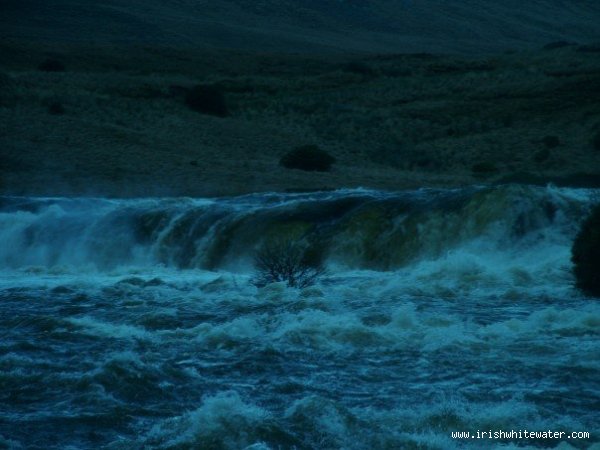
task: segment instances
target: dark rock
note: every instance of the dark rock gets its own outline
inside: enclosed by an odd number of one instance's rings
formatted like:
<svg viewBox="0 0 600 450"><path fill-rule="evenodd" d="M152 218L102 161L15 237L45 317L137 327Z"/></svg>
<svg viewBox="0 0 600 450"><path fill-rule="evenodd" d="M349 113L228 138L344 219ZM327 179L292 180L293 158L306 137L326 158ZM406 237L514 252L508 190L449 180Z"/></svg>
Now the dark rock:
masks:
<svg viewBox="0 0 600 450"><path fill-rule="evenodd" d="M583 223L575 239L572 249L572 261L574 265L574 272L576 280L576 286L589 296L600 297L600 205L596 205L589 217Z"/></svg>

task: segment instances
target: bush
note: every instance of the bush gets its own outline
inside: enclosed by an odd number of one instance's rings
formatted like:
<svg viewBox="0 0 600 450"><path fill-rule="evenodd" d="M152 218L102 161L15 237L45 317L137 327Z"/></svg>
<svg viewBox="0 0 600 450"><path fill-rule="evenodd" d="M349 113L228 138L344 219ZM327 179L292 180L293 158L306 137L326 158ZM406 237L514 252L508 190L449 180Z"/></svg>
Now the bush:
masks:
<svg viewBox="0 0 600 450"><path fill-rule="evenodd" d="M63 62L55 59L47 59L38 65L38 70L46 72L65 72L66 68Z"/></svg>
<svg viewBox="0 0 600 450"><path fill-rule="evenodd" d="M592 144L595 149L595 150L600 151L600 131L597 131L595 135L592 140Z"/></svg>
<svg viewBox="0 0 600 450"><path fill-rule="evenodd" d="M600 53L600 44L593 44L591 45L582 45L577 48L577 52L592 53Z"/></svg>
<svg viewBox="0 0 600 450"><path fill-rule="evenodd" d="M280 165L290 169L298 169L306 171L329 171L333 163L335 163L336 159L328 153L315 145L304 145L296 148L281 158Z"/></svg>
<svg viewBox="0 0 600 450"><path fill-rule="evenodd" d="M497 171L496 167L493 163L489 162L479 162L481 163L477 163L472 166L472 170L474 173L481 174L487 174L492 173Z"/></svg>
<svg viewBox="0 0 600 450"><path fill-rule="evenodd" d="M542 163L546 161L550 158L551 154L550 150L547 148L535 152L533 160L538 163Z"/></svg>
<svg viewBox="0 0 600 450"><path fill-rule="evenodd" d="M229 115L229 113L223 93L221 90L213 86L202 85L198 85L189 90L186 94L185 101L188 107L193 110L201 113L221 117L225 117Z"/></svg>
<svg viewBox="0 0 600 450"><path fill-rule="evenodd" d="M600 297L600 205L596 205L591 214L583 223L575 239L572 249L572 261L574 265L574 272L576 279L576 286L589 296Z"/></svg>
<svg viewBox="0 0 600 450"><path fill-rule="evenodd" d="M2 72L0 72L0 89L5 90L13 87L15 83L11 76L6 73Z"/></svg>
<svg viewBox="0 0 600 450"><path fill-rule="evenodd" d="M362 62L356 61L351 61L343 66L343 70L347 72L365 76L369 76L374 75L373 69L368 65Z"/></svg>
<svg viewBox="0 0 600 450"><path fill-rule="evenodd" d="M311 255L307 248L298 241L286 240L278 240L265 243L255 254L254 261L256 274L251 282L258 287L262 287L270 283L279 282L286 282L289 287L300 288L304 288L313 285L325 271L320 260Z"/></svg>
<svg viewBox="0 0 600 450"><path fill-rule="evenodd" d="M543 46L544 51L545 50L553 50L570 46L572 46L577 45L571 42L565 41L554 41L556 42L551 42Z"/></svg>
<svg viewBox="0 0 600 450"><path fill-rule="evenodd" d="M63 106L60 102L54 101L56 102L51 102L48 106L48 112L52 115L62 115L66 112Z"/></svg>
<svg viewBox="0 0 600 450"><path fill-rule="evenodd" d="M546 136L542 139L542 143L548 148L555 148L559 146L560 144L560 139L556 136Z"/></svg>

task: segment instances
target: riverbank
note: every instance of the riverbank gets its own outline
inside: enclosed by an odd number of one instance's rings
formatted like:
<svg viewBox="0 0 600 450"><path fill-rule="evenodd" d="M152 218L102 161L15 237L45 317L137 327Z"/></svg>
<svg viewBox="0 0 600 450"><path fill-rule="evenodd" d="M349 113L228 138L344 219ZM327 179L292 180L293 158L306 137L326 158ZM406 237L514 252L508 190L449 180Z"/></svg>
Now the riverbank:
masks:
<svg viewBox="0 0 600 450"><path fill-rule="evenodd" d="M420 187L448 187L508 181L543 183L550 181L565 185L599 185L600 153L597 141L600 130L600 53L591 46L556 45L534 52L510 53L485 57L451 57L426 54L386 55L307 56L153 47L44 46L5 40L0 46L0 193L7 195L90 195L120 197L153 196L217 196L269 191L294 191L361 187L392 190ZM308 172L280 167L279 159L297 146L315 144L337 159L330 172ZM198 84L212 86L224 96L228 113L223 117L195 112L185 104L186 91ZM56 72L39 66L48 59L62 63Z"/></svg>

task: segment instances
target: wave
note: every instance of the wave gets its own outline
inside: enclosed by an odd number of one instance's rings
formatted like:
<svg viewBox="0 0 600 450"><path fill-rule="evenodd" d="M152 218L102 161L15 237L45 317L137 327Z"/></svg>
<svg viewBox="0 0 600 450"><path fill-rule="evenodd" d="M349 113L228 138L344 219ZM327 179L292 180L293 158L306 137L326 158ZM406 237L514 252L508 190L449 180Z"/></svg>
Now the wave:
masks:
<svg viewBox="0 0 600 450"><path fill-rule="evenodd" d="M570 246L579 224L591 206L598 192L591 190L512 185L496 187L388 192L364 190L347 190L306 194L259 194L223 199L157 198L126 200L83 198L40 198L0 197L0 237L5 244L0 250L0 269L73 267L77 270L110 270L120 267L148 267L160 265L168 268L246 271L250 268L254 251L265 241L282 238L303 241L325 260L330 271L361 270L392 271L410 267L419 272L429 265L428 273L432 273L432 264L445 271L468 271L483 265L492 277L495 260L500 267L508 260L519 260L534 266L552 266L568 264ZM519 275L517 267L512 275L517 278L528 274Z"/></svg>
<svg viewBox="0 0 600 450"><path fill-rule="evenodd" d="M576 420L555 418L551 420L541 418L534 405L524 399L509 399L499 402L487 402L483 399L475 403L468 402L459 396L438 398L435 405L407 404L395 405L388 409L378 410L373 407L348 407L334 400L318 395L308 395L296 400L283 411L276 414L255 404L251 399L244 399L235 391L224 391L205 398L198 409L162 421L134 443L115 442L107 447L113 450L130 449L230 448L248 450L266 450L286 448L302 449L315 448L331 449L398 448L454 449L463 448L481 448L481 442L455 441L450 436L450 432L459 429L487 430L512 429L515 416L541 430L560 427L571 429L581 425ZM518 448L541 448L539 441L526 446L491 441L486 443L486 448L495 449ZM543 448L573 448L564 442L546 443Z"/></svg>

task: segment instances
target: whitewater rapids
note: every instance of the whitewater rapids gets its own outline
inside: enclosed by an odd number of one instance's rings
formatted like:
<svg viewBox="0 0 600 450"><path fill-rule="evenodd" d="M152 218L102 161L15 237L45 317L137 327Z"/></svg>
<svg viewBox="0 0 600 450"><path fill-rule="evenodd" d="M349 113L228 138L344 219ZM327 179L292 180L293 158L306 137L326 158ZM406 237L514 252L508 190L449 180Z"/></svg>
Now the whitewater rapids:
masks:
<svg viewBox="0 0 600 450"><path fill-rule="evenodd" d="M29 449L430 449L479 448L600 448L598 421L600 398L600 306L575 290L569 251L579 226L600 194L599 190L517 186L390 192L351 190L305 194L257 194L229 199L124 199L0 197L0 448ZM259 289L251 284L253 253L264 241L281 237L302 240L323 259L328 271L317 285L299 291L278 283ZM451 439L451 431L525 430L589 431L592 438L584 440L463 441Z"/></svg>

